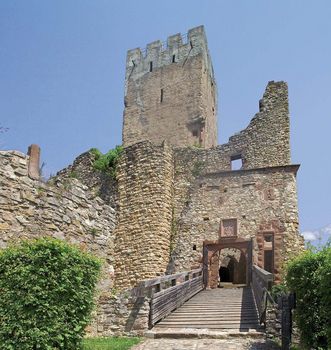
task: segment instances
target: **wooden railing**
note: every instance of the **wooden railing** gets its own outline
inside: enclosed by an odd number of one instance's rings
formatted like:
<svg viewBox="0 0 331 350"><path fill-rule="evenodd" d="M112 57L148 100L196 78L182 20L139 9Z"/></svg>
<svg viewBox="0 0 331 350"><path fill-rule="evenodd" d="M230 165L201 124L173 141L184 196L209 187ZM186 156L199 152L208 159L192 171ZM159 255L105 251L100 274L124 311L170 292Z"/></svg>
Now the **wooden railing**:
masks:
<svg viewBox="0 0 331 350"><path fill-rule="evenodd" d="M269 292L271 288L273 281L273 274L261 268L256 265L252 265L252 288L255 300L259 315L260 324L265 322L266 311L267 305L268 300L273 303L274 302Z"/></svg>
<svg viewBox="0 0 331 350"><path fill-rule="evenodd" d="M149 323L151 328L159 321L186 302L189 299L199 292L204 288L203 282L202 269L198 269L191 271L159 277L154 279L146 280L142 281L135 289L134 293L136 296L147 295L151 298L150 305L150 310Z"/></svg>

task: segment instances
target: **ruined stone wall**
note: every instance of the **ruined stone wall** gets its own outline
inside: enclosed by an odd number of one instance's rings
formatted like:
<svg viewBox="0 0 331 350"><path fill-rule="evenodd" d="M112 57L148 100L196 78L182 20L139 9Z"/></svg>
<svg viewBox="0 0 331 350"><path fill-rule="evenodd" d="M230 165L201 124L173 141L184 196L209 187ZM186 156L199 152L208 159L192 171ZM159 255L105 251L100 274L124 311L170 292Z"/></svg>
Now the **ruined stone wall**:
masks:
<svg viewBox="0 0 331 350"><path fill-rule="evenodd" d="M88 187L88 190L94 195L99 197L105 201L109 205L116 210L117 202L117 181L110 175L94 168L95 155L92 151L88 151L83 153L76 158L72 164L58 172L54 178L63 181L74 178L79 180L83 184Z"/></svg>
<svg viewBox="0 0 331 350"><path fill-rule="evenodd" d="M244 170L210 173L203 172L203 168L198 173L191 177L189 191L184 191L187 184L187 178L178 179L177 197L182 199L186 196L186 200L175 206L176 224L176 237L172 254L172 265L174 270L186 270L201 260L202 245L204 240L217 240L220 236L221 220L232 219L237 219L237 236L245 238L254 238L254 261L263 268L263 233L273 233L275 250L274 261L274 270L277 281L283 262L303 247L303 240L298 231L298 217L296 183L296 172L299 166L284 166L248 170ZM180 163L177 158L176 172L177 176L184 172L186 162ZM179 191L185 192L181 197ZM191 249L196 244L196 250Z"/></svg>
<svg viewBox="0 0 331 350"><path fill-rule="evenodd" d="M289 124L287 86L285 82L269 82L264 93L263 97L260 101L260 110L251 121L246 129L229 138L229 142L211 149L189 148L179 148L175 149L175 170L174 213L176 222L184 215L187 210L186 202L189 200L192 192L192 183L198 175L231 170L231 160L240 154L242 161L242 169L249 169L270 167L287 165L291 163L290 157L289 134Z"/></svg>
<svg viewBox="0 0 331 350"><path fill-rule="evenodd" d="M121 289L134 287L140 280L162 275L166 270L169 259L169 254L172 218L173 170L173 156L172 149L165 144L157 146L148 141L125 148L117 168L118 190L118 224L115 232L116 236L115 245L115 264L116 288Z"/></svg>
<svg viewBox="0 0 331 350"><path fill-rule="evenodd" d="M288 88L285 82L278 82L270 81L267 86L262 99L259 104L259 111L250 122L247 128L236 134L230 138L228 143L221 146L219 150L230 158L241 154L243 165L243 169L248 169L289 164L291 163L290 154L290 130L289 119L288 96Z"/></svg>
<svg viewBox="0 0 331 350"><path fill-rule="evenodd" d="M160 41L152 43L147 46L146 56L144 56L140 49L130 50L127 57L125 103L123 126L123 145L127 146L143 140L149 140L156 144L160 144L164 140L175 146L183 147L193 145L209 148L217 145L216 106L216 87L203 26L188 31L188 43L182 43L182 37L178 34L169 38L167 48L164 49Z"/></svg>
<svg viewBox="0 0 331 350"><path fill-rule="evenodd" d="M48 236L64 240L77 245L101 258L103 262L102 277L98 286L98 306L97 317L94 321L93 326L88 329L90 333L96 332L98 327L105 321L104 306L107 302L106 297L113 287L114 273L114 242L115 210L98 197L88 191L87 187L74 178L60 179L55 179L48 183L29 177L28 173L30 157L20 152L14 151L0 151L0 248L5 248L9 244L20 240Z"/></svg>
<svg viewBox="0 0 331 350"><path fill-rule="evenodd" d="M196 167L198 163L203 164L204 172L214 172L222 170L231 170L231 160L240 155L242 159L242 169L252 169L291 164L290 151L290 130L288 106L288 91L286 82L269 82L260 102L260 110L252 119L247 127L243 130L230 137L228 143L220 145L211 149L189 148L176 148L176 157L181 161L186 161L188 168Z"/></svg>

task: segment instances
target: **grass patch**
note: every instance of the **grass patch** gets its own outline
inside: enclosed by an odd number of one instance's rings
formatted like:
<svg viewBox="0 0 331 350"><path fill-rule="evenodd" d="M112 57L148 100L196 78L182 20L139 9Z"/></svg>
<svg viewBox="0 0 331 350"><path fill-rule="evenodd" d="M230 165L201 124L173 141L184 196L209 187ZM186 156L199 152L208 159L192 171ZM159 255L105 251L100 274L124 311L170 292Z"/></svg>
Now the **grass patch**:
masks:
<svg viewBox="0 0 331 350"><path fill-rule="evenodd" d="M138 344L141 340L141 338L134 337L130 338L124 337L111 337L107 338L89 338L84 340L83 343L83 350L125 350L130 349L133 345Z"/></svg>

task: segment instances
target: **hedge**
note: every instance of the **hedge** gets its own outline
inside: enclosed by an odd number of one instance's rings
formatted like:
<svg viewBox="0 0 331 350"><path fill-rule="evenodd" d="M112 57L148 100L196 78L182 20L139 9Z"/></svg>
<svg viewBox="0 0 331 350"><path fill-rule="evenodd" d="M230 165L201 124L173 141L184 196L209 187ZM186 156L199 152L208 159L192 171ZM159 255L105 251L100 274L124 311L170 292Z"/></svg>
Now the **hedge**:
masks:
<svg viewBox="0 0 331 350"><path fill-rule="evenodd" d="M98 259L62 241L47 238L30 241L23 241L18 245L7 248L0 252L0 350L51 350L56 349L75 350L80 349L85 327L88 323L93 306L94 292L101 265Z"/></svg>

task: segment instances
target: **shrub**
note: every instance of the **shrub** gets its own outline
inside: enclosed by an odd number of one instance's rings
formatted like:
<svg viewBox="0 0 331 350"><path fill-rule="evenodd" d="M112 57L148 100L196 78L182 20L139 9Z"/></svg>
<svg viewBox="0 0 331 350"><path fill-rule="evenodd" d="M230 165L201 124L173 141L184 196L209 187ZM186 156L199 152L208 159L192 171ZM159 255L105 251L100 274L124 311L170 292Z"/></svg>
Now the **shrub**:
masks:
<svg viewBox="0 0 331 350"><path fill-rule="evenodd" d="M109 150L107 153L103 154L97 149L93 148L89 151L95 156L95 160L93 165L95 169L99 170L110 175L113 177L117 176L116 175L116 167L119 159L123 151L123 147L121 146L116 146L115 149Z"/></svg>
<svg viewBox="0 0 331 350"><path fill-rule="evenodd" d="M288 289L286 285L284 284L276 284L278 285L273 285L271 289L271 295L275 302L277 302L278 297L282 296L283 295L288 293Z"/></svg>
<svg viewBox="0 0 331 350"><path fill-rule="evenodd" d="M85 328L89 321L93 305L93 296L100 269L100 263L98 259L62 241L48 238L44 238L33 241L24 241L19 245L10 247L0 252L0 349L5 350L50 350L55 349L76 350L81 348L81 343Z"/></svg>
<svg viewBox="0 0 331 350"><path fill-rule="evenodd" d="M326 330L329 347L331 347L331 320L330 322L331 316L331 248L327 248L325 251L325 258L324 263L320 270L321 281L320 288L322 296L322 307L324 311L325 317L328 321Z"/></svg>
<svg viewBox="0 0 331 350"><path fill-rule="evenodd" d="M329 289L325 289L331 287L330 276L330 270L326 263L328 260L330 263L331 248L326 248L321 251L315 252L308 250L288 263L287 270L286 282L290 290L296 293L297 299L297 307L295 311L296 320L301 333L302 342L309 348L320 349L327 349L327 341L326 339L329 315L326 310L327 307L330 313L330 303L326 304L330 300Z"/></svg>

